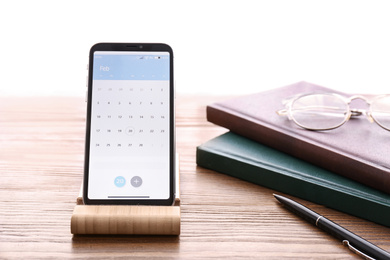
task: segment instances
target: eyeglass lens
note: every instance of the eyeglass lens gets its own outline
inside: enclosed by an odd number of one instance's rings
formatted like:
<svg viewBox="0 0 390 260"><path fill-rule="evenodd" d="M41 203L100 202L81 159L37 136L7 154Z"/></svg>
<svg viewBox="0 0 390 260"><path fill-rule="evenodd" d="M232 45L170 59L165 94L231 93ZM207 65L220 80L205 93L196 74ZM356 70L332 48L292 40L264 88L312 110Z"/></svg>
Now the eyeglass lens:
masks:
<svg viewBox="0 0 390 260"><path fill-rule="evenodd" d="M329 94L314 94L310 95L304 96L294 101L291 106L291 114L294 121L299 125L305 128L315 130L323 130L335 128L341 125L346 121L348 116L349 110L348 104L342 99L337 96Z"/></svg>
<svg viewBox="0 0 390 260"><path fill-rule="evenodd" d="M371 105L370 109L371 115L378 124L384 128L388 130L390 130L390 95L386 95L388 96L383 96L376 99L374 101Z"/></svg>
<svg viewBox="0 0 390 260"><path fill-rule="evenodd" d="M305 128L315 130L324 130L336 128L345 123L348 118L350 113L348 104L339 96L330 94L313 94L311 95L303 96L294 101L291 106L291 115L295 123ZM370 106L370 115L380 126L390 131L390 95L386 95L375 99Z"/></svg>

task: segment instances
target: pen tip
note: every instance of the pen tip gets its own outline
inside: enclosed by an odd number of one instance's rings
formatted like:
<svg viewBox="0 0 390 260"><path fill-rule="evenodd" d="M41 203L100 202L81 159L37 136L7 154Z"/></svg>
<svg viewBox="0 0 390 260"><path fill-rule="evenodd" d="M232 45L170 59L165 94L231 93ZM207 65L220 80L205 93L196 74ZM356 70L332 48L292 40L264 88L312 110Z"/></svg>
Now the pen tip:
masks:
<svg viewBox="0 0 390 260"><path fill-rule="evenodd" d="M283 197L274 193L273 195L279 202L281 199Z"/></svg>

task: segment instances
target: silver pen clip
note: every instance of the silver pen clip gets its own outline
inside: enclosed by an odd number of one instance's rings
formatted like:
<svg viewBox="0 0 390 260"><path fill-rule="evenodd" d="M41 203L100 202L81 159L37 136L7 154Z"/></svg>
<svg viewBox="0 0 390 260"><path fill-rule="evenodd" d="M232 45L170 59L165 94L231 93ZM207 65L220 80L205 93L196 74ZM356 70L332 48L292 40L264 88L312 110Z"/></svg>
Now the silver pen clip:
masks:
<svg viewBox="0 0 390 260"><path fill-rule="evenodd" d="M375 260L375 258L373 258L360 251L351 245L348 240L343 240L342 243L346 246L353 252L365 259L370 260Z"/></svg>

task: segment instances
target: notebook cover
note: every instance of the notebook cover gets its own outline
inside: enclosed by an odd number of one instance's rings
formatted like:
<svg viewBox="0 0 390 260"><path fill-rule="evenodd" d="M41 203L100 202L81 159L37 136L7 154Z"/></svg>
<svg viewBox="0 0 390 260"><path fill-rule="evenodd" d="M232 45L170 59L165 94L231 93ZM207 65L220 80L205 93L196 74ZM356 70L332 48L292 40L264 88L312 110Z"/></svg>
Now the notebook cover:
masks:
<svg viewBox="0 0 390 260"><path fill-rule="evenodd" d="M277 116L276 111L284 108L282 100L301 93L322 92L331 92L346 95L337 91L306 82L297 83L265 92L240 97L207 106L207 119L211 122L229 129L233 132L249 138L334 172L390 194L390 132L383 129L374 123L370 123L364 116L352 119L339 128L327 131L310 131L301 128L284 116ZM351 107L365 107L364 102L354 101Z"/></svg>
<svg viewBox="0 0 390 260"><path fill-rule="evenodd" d="M326 170L304 161L233 133L228 132L197 147L196 161L199 166L210 169L285 193L359 217L390 227L390 195Z"/></svg>

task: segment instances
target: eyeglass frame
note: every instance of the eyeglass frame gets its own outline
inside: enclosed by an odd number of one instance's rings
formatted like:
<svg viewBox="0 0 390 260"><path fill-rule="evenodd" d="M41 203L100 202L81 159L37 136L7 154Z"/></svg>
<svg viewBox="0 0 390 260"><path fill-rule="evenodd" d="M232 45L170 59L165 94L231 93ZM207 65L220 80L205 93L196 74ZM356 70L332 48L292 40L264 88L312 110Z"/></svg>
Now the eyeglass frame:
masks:
<svg viewBox="0 0 390 260"><path fill-rule="evenodd" d="M390 96L390 94L386 94L374 96L374 97L369 99L361 95L352 95L351 97L347 98L339 94L326 92L315 92L309 93L299 94L289 98L282 101L282 104L286 107L275 112L280 116L287 116L289 120L291 120L296 124L301 127L308 130L317 131L322 131L331 130L340 127L346 123L353 116L359 116L364 114L370 123L375 123L382 128L390 132L390 127L388 128L379 123L372 115L371 106L375 101L384 97ZM342 122L336 126L328 128L319 129L317 128L312 128L304 126L298 122L296 120L292 115L292 104L297 100L303 97L312 95L330 95L338 98L345 102L348 108L347 114ZM363 109L351 109L350 104L352 101L358 99L365 101L369 107L369 110Z"/></svg>

